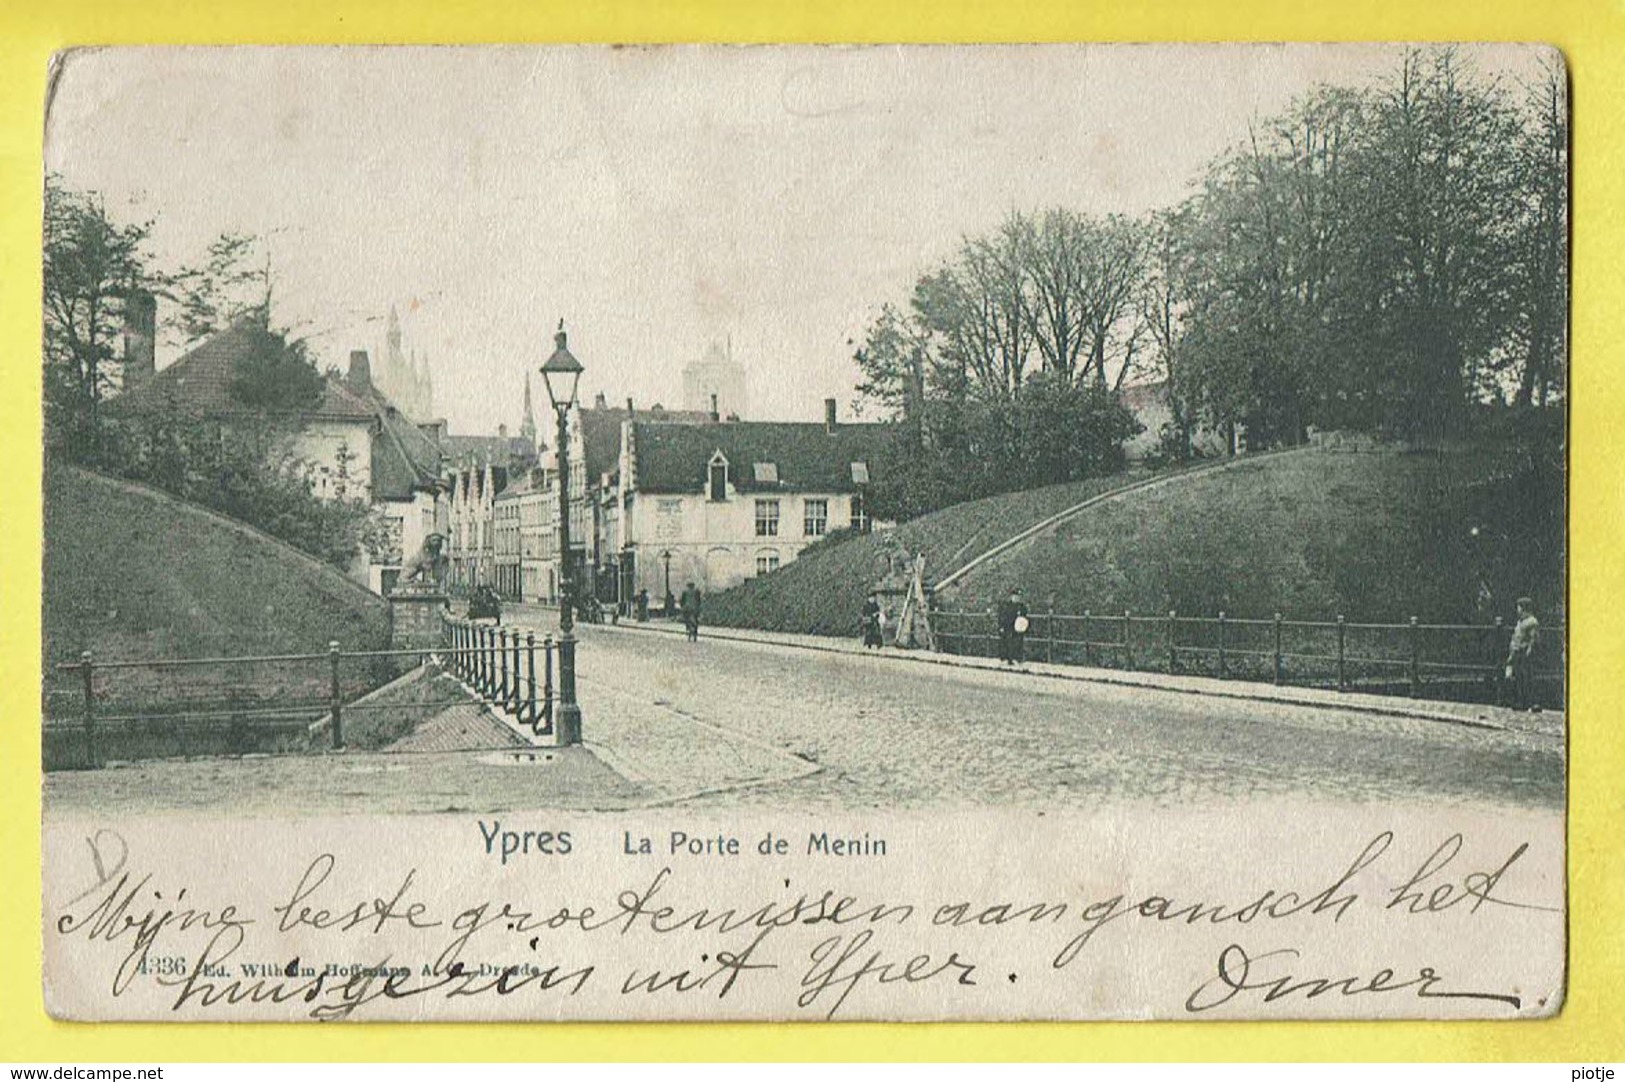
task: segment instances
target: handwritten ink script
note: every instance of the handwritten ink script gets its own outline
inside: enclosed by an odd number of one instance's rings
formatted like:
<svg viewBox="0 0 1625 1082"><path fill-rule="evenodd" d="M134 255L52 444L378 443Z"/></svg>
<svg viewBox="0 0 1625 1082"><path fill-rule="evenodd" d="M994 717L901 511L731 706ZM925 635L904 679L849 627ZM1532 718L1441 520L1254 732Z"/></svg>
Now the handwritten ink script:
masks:
<svg viewBox="0 0 1625 1082"><path fill-rule="evenodd" d="M634 1018L1405 1017L1519 1017L1555 1011L1563 972L1561 869L1541 831L1482 839L1466 829L1422 834L1385 828L1293 853L1211 845L1201 868L1146 864L1091 844L1053 846L1040 874L1020 852L962 864L933 858L931 830L887 831L888 852L860 867L750 842L636 848L628 831L572 823L567 860L478 862L493 835L482 822L486 843L409 846L393 861L354 828L312 838L286 829L272 846L183 860L146 825L48 830L47 1001L66 1017L207 1019ZM457 824L438 823L428 832L459 836Z"/></svg>

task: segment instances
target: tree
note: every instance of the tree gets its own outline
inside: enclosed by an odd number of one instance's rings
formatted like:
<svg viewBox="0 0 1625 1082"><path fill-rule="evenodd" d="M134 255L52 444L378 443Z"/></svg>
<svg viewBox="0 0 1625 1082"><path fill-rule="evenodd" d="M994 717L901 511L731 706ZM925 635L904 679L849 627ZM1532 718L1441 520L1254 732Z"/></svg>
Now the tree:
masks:
<svg viewBox="0 0 1625 1082"><path fill-rule="evenodd" d="M1521 345L1521 368L1517 380L1516 403L1521 406L1546 405L1551 393L1562 390L1566 352L1565 318L1568 305L1568 216L1567 212L1568 130L1566 88L1560 59L1550 59L1538 80L1525 88L1524 105L1527 121L1517 150L1527 211L1517 242L1521 257L1516 263L1518 304L1516 333Z"/></svg>
<svg viewBox="0 0 1625 1082"><path fill-rule="evenodd" d="M313 408L321 401L324 379L309 359L303 340L288 341L285 334L256 326L242 329L250 337L250 347L237 356L229 389L230 396L246 408L260 413L287 417L296 416Z"/></svg>
<svg viewBox="0 0 1625 1082"><path fill-rule="evenodd" d="M184 267L173 276L169 284L178 308L170 323L179 335L183 346L195 343L225 329L243 317L252 318L262 326L269 323L271 292L270 270L260 238L251 234L225 232L210 243L203 263Z"/></svg>
<svg viewBox="0 0 1625 1082"><path fill-rule="evenodd" d="M119 225L110 218L101 197L93 192L74 192L54 173L46 179L43 232L45 408L48 443L74 456L94 453L98 437L101 400L120 385L120 374L114 362L130 296L150 285L146 250L151 223Z"/></svg>

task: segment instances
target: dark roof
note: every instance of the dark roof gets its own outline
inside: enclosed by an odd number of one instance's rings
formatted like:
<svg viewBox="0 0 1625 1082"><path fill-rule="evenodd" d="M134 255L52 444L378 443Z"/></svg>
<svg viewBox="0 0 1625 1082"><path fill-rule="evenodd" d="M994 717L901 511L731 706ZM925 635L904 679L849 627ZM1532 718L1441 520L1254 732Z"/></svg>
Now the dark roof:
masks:
<svg viewBox="0 0 1625 1082"><path fill-rule="evenodd" d="M380 426L374 437L372 483L374 499L409 499L415 490L431 490L437 486L441 471L440 448L414 423L374 390Z"/></svg>
<svg viewBox="0 0 1625 1082"><path fill-rule="evenodd" d="M884 424L841 424L831 433L820 423L764 422L709 422L702 424L648 422L635 425L636 487L644 492L703 492L710 460L719 449L730 464L729 480L740 493L795 492L853 492L859 487L852 478L852 463L865 462L872 478L883 473L894 452L894 427ZM756 481L753 466L757 463L774 463L778 482Z"/></svg>
<svg viewBox="0 0 1625 1082"><path fill-rule="evenodd" d="M447 465L455 467L481 466L489 464L505 466L533 462L536 458L536 451L531 442L522 436L462 436L446 434L439 439L440 451Z"/></svg>
<svg viewBox="0 0 1625 1082"><path fill-rule="evenodd" d="M303 420L334 420L369 425L372 447L372 492L374 499L409 499L415 490L434 488L440 473L439 447L374 387L356 385L335 373L325 376L321 400L314 409L301 415ZM117 409L139 413L156 409L222 419L250 413L229 394L237 360L264 345L265 328L247 318L199 344L137 388L110 401Z"/></svg>
<svg viewBox="0 0 1625 1082"><path fill-rule="evenodd" d="M268 331L253 318L245 318L209 338L135 388L110 400L107 406L116 413L156 410L187 413L208 417L224 417L249 413L230 393L237 361L264 347ZM346 386L341 379L330 375L324 380L322 400L308 416L325 419L364 420L374 415L374 408Z"/></svg>
<svg viewBox="0 0 1625 1082"><path fill-rule="evenodd" d="M595 408L578 410L588 483L593 486L604 473L618 473L622 425L630 415L624 408ZM703 411L634 410L630 416L636 422L665 421L695 423L710 423L710 414Z"/></svg>

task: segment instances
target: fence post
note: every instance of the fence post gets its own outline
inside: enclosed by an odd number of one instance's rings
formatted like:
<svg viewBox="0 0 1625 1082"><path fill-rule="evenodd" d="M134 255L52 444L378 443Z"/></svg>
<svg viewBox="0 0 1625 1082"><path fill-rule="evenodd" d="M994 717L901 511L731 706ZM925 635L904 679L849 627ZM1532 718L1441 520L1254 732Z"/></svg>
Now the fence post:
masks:
<svg viewBox="0 0 1625 1082"><path fill-rule="evenodd" d="M492 670L490 652L490 646L491 628L482 624L476 625L478 630L479 650L478 656L480 669L478 687L482 698L489 699L492 683Z"/></svg>
<svg viewBox="0 0 1625 1082"><path fill-rule="evenodd" d="M1227 662L1226 655L1226 614L1222 609L1218 614L1218 630L1217 661L1218 675L1221 679L1226 677Z"/></svg>
<svg viewBox="0 0 1625 1082"><path fill-rule="evenodd" d="M528 714L525 720L535 729L538 724L538 718L536 698L536 672L535 641L534 632L526 632L526 648L528 667Z"/></svg>
<svg viewBox="0 0 1625 1082"><path fill-rule="evenodd" d="M544 693L543 710L548 722L548 731L552 730L554 687L554 640L550 633L546 637L544 645Z"/></svg>
<svg viewBox="0 0 1625 1082"><path fill-rule="evenodd" d="M992 640L995 648L990 652L985 652L980 656L996 656L1001 637L1001 633L993 605L988 605L985 611L988 622L992 629Z"/></svg>
<svg viewBox="0 0 1625 1082"><path fill-rule="evenodd" d="M1056 631L1054 606L1052 602L1049 606L1046 621L1046 663L1053 663L1054 657L1055 629Z"/></svg>
<svg viewBox="0 0 1625 1082"><path fill-rule="evenodd" d="M1410 696L1414 698L1420 695L1420 640L1419 617L1412 615L1409 620L1410 658L1409 662Z"/></svg>
<svg viewBox="0 0 1625 1082"><path fill-rule="evenodd" d="M99 767L95 734L94 668L92 651L86 650L81 653L81 664L84 698L84 737L86 764L89 769Z"/></svg>
<svg viewBox="0 0 1625 1082"><path fill-rule="evenodd" d="M521 664L521 637L518 630L514 629L512 633L511 645L512 649L512 685L510 690L511 708L516 718L521 718L522 691Z"/></svg>
<svg viewBox="0 0 1625 1082"><path fill-rule="evenodd" d="M1346 622L1343 614L1338 614L1336 618L1337 632L1337 685L1340 690L1346 689L1347 685L1346 662Z"/></svg>
<svg viewBox="0 0 1625 1082"><path fill-rule="evenodd" d="M1280 685L1283 681L1282 614L1278 612L1273 615L1273 669L1274 683Z"/></svg>
<svg viewBox="0 0 1625 1082"><path fill-rule="evenodd" d="M499 692L498 701L505 709L508 703L510 690L509 681L508 645L509 633L507 628L499 628L497 634L497 647L499 655Z"/></svg>
<svg viewBox="0 0 1625 1082"><path fill-rule="evenodd" d="M1173 674L1177 666L1177 610L1170 610L1168 617L1168 645L1167 670L1169 674Z"/></svg>
<svg viewBox="0 0 1625 1082"><path fill-rule="evenodd" d="M1122 648L1125 668L1133 668L1133 658L1131 646L1131 610L1125 609L1123 617L1123 627Z"/></svg>
<svg viewBox="0 0 1625 1082"><path fill-rule="evenodd" d="M1092 646L1090 637L1092 616L1090 610L1086 608L1083 614L1083 657L1086 665L1093 665Z"/></svg>
<svg viewBox="0 0 1625 1082"><path fill-rule="evenodd" d="M342 750L344 746L342 731L342 704L340 643L334 640L329 643L331 714L332 719L331 734L331 745L334 750Z"/></svg>

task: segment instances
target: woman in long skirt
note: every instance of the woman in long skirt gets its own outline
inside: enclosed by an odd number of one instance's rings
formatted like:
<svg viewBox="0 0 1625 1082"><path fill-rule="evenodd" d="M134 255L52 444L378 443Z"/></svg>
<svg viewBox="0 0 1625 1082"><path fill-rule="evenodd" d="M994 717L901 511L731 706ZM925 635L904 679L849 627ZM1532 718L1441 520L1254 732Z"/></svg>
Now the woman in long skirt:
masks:
<svg viewBox="0 0 1625 1082"><path fill-rule="evenodd" d="M876 593L871 592L862 610L861 624L865 648L881 648L883 644L882 630L883 626L882 610Z"/></svg>

